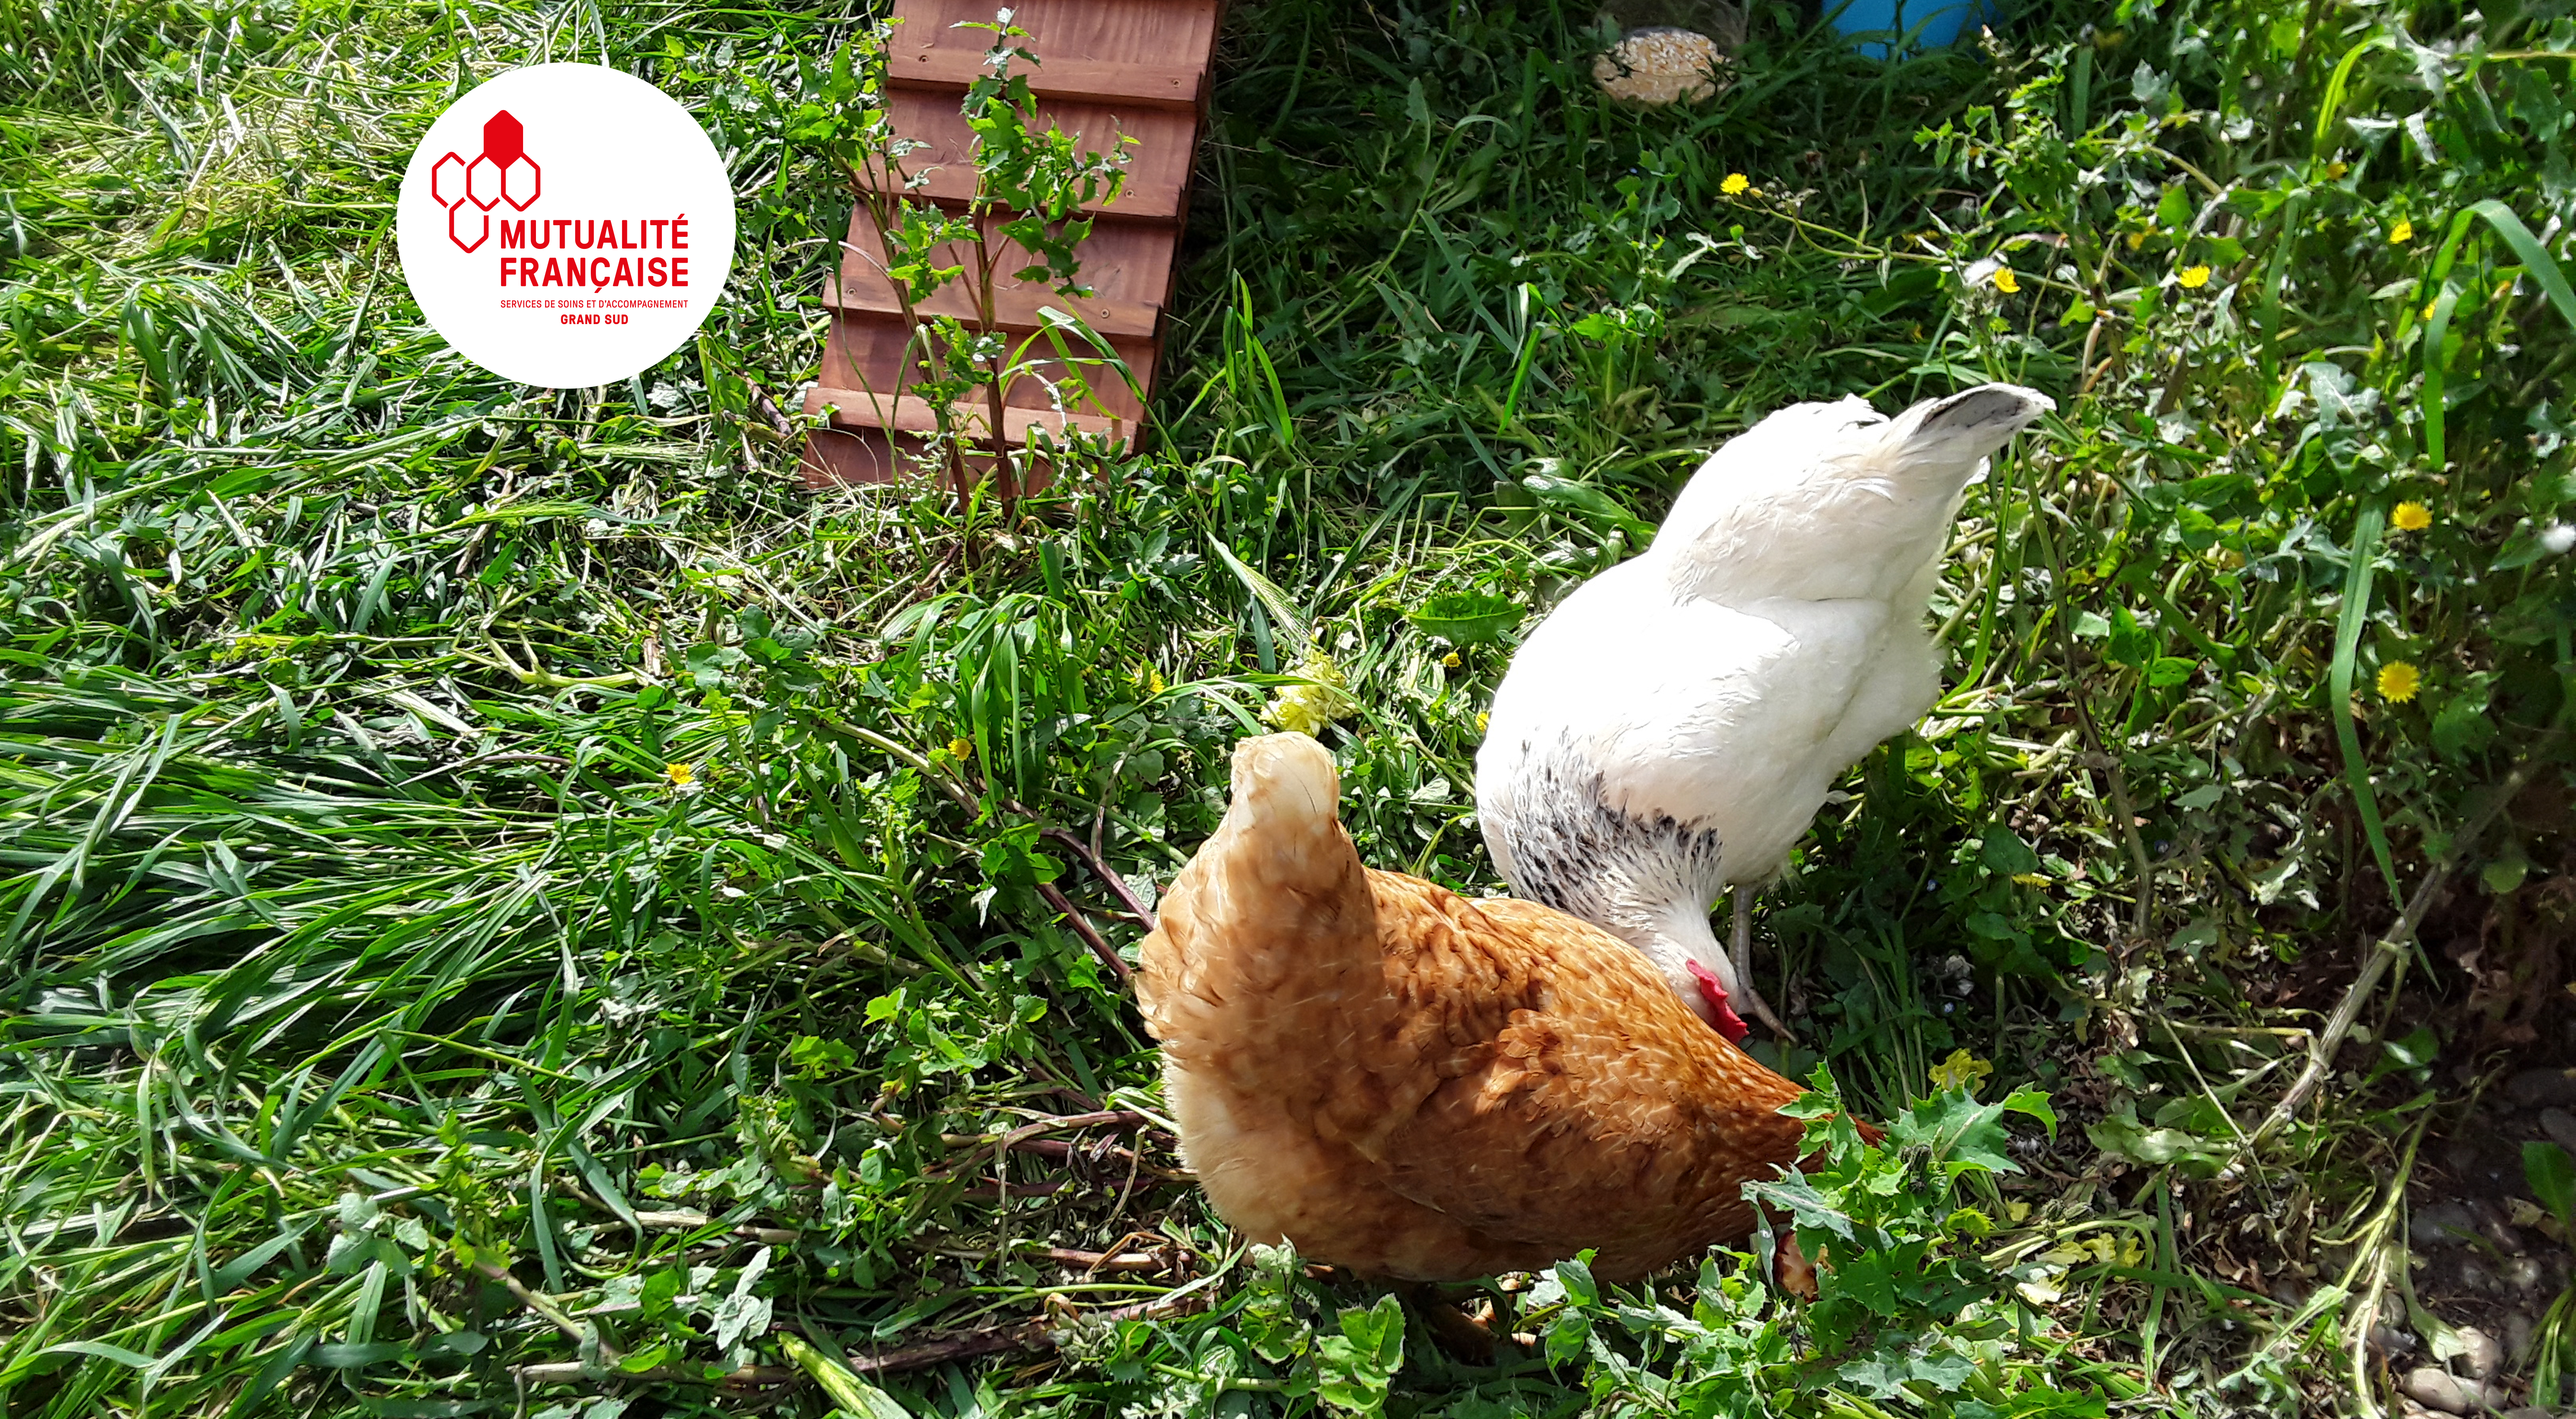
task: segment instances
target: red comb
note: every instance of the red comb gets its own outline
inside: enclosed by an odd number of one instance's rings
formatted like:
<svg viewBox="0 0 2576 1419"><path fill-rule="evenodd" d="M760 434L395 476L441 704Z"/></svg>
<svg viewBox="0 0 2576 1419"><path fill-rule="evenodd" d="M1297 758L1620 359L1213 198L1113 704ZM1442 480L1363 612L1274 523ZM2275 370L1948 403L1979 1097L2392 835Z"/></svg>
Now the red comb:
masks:
<svg viewBox="0 0 2576 1419"><path fill-rule="evenodd" d="M1712 1011L1714 1028L1732 1043L1740 1043L1749 1032L1749 1027L1730 1007L1729 994L1712 971L1695 959L1687 962L1687 969L1697 983L1702 997Z"/></svg>

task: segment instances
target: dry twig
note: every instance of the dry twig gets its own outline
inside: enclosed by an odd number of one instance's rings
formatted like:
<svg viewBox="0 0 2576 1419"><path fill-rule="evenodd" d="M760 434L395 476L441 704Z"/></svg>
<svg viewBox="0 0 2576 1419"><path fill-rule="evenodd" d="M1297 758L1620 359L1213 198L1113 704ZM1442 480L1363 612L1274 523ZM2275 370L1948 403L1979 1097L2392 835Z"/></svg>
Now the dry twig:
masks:
<svg viewBox="0 0 2576 1419"><path fill-rule="evenodd" d="M1054 1348L1065 1325L1056 1319L1042 1318L957 1333L865 1357L851 1356L847 1368L860 1375L887 1373L923 1368L952 1361L1023 1350ZM1147 1302L1088 1314L1090 1320L1105 1324L1189 1314L1204 1306L1204 1298L1194 1296L1173 1300Z"/></svg>

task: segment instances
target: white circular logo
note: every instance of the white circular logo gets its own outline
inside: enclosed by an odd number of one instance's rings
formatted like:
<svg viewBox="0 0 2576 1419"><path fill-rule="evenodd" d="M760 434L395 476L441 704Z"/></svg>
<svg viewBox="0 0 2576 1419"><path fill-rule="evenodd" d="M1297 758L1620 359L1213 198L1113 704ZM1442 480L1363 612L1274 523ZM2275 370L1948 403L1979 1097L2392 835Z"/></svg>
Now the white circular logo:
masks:
<svg viewBox="0 0 2576 1419"><path fill-rule="evenodd" d="M479 86L441 115L414 153L400 189L396 231L405 278L431 325L469 360L506 379L553 388L596 386L640 373L688 342L723 291L736 237L734 199L724 165L703 130L676 101L641 79L594 64L557 63L514 69Z"/></svg>

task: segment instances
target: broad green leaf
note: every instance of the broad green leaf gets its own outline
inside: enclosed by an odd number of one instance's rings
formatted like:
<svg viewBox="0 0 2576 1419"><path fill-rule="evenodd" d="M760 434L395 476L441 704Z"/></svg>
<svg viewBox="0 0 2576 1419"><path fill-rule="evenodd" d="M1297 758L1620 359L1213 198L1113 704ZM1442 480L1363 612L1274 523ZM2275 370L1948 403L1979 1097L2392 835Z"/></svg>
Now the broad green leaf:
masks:
<svg viewBox="0 0 2576 1419"><path fill-rule="evenodd" d="M1420 629L1461 646L1499 640L1521 622L1527 612L1508 599L1481 592L1454 592L1428 596L1421 607L1405 614Z"/></svg>
<svg viewBox="0 0 2576 1419"><path fill-rule="evenodd" d="M1794 1177L1777 1182L1749 1182L1744 1185L1745 1196L1789 1212L1796 1226L1806 1229L1828 1231L1848 1241L1855 1237L1854 1221L1846 1210L1829 1202L1804 1177Z"/></svg>
<svg viewBox="0 0 2576 1419"><path fill-rule="evenodd" d="M1319 1374L1318 1393L1333 1407L1367 1415L1382 1414L1393 1375L1401 1367L1405 1322L1399 1300L1389 1293L1369 1309L1349 1308L1339 1314L1340 1335L1326 1337L1318 1343Z"/></svg>
<svg viewBox="0 0 2576 1419"><path fill-rule="evenodd" d="M2526 1180L2536 1200L2565 1226L2576 1226L2576 1163L2564 1148L2555 1142L2536 1141L2524 1144L2523 1157Z"/></svg>
<svg viewBox="0 0 2576 1419"><path fill-rule="evenodd" d="M1981 1104L1965 1092L1948 1092L1904 1112L1888 1128L1889 1139L1900 1147L1927 1147L1948 1176L1955 1177L1967 1171L2020 1172L2005 1150L2009 1137L1999 1122L2005 1106L2001 1103Z"/></svg>
<svg viewBox="0 0 2576 1419"><path fill-rule="evenodd" d="M1998 823L1987 825L1981 836L1980 857L1987 868L2006 876L2020 876L2039 872L2042 864L2036 852L2008 827Z"/></svg>

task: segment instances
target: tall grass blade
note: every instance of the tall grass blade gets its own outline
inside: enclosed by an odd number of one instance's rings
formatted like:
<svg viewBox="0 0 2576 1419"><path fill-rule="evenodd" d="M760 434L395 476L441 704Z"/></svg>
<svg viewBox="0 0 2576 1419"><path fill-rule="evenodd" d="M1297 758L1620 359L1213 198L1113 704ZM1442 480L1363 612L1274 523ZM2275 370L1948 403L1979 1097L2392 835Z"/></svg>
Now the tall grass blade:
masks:
<svg viewBox="0 0 2576 1419"><path fill-rule="evenodd" d="M2352 709L2353 685L2360 639L2368 621L2375 566L2387 520L2386 506L2375 499L2360 510L2349 546L2346 580L2336 627L2328 690L2347 781L2368 844L2394 901L2405 900Z"/></svg>

